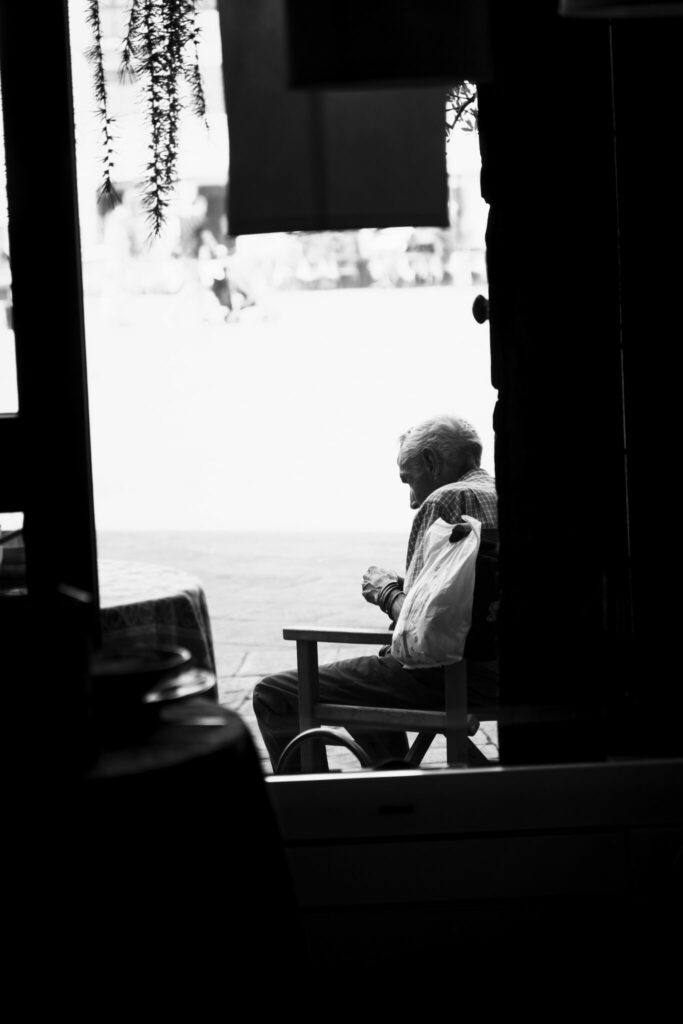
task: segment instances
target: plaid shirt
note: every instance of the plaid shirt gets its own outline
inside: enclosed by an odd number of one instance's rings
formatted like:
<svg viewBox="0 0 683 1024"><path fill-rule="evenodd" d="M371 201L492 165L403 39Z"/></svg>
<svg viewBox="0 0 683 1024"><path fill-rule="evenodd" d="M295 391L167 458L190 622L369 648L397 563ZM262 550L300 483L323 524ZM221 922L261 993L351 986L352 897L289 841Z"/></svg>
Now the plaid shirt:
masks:
<svg viewBox="0 0 683 1024"><path fill-rule="evenodd" d="M408 545L406 564L407 573L402 590L407 593L424 565L423 542L426 531L437 518L455 524L464 513L480 521L483 528L497 528L497 497L494 480L484 469L478 468L467 472L456 482L442 486L430 494L421 505L414 518Z"/></svg>

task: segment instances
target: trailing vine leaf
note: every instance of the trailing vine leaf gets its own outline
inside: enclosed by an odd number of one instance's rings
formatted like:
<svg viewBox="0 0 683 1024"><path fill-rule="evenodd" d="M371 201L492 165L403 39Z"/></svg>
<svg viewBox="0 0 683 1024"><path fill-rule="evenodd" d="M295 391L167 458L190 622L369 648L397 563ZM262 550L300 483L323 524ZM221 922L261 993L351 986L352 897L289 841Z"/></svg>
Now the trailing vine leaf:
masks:
<svg viewBox="0 0 683 1024"><path fill-rule="evenodd" d="M98 114L101 119L104 145L103 170L103 178L98 197L113 206L120 202L120 197L113 183L114 161L114 119L110 116L102 47L102 36L99 6L99 0L88 0L87 11L87 20L93 35L93 42L86 52L87 59L93 66L93 75L95 95L98 107Z"/></svg>
<svg viewBox="0 0 683 1024"><path fill-rule="evenodd" d="M190 86L194 112L204 123L207 128L206 105L199 60L199 43L200 33L196 17L196 7L195 0L181 0L185 11L183 22L187 35L185 42L186 57L184 65L184 74Z"/></svg>
<svg viewBox="0 0 683 1024"><path fill-rule="evenodd" d="M158 236L163 228L170 194L174 185L176 152L172 150L173 131L169 129L170 106L168 94L169 80L173 75L169 66L167 28L164 0L143 0L139 55L137 63L137 74L143 76L143 90L146 95L147 107L147 117L150 129L150 157L146 167L146 178L143 188L142 204L147 213L153 236Z"/></svg>
<svg viewBox="0 0 683 1024"><path fill-rule="evenodd" d="M196 8L200 0L130 0L121 52L120 77L138 81L144 96L149 127L149 156L142 185L142 202L150 222L152 237L158 236L163 229L170 199L178 178L177 172L181 114L186 105L181 92L181 83L189 88L191 109L207 126L205 98L198 57L199 31ZM87 54L94 67L95 92L105 135L105 171L101 194L118 198L113 185L114 152L113 119L109 114L102 45L99 0L88 0L88 21L94 38Z"/></svg>
<svg viewBox="0 0 683 1024"><path fill-rule="evenodd" d="M182 104L179 93L178 69L183 67L183 53L182 0L166 0L163 9L167 45L165 54L166 72L165 90L166 108L166 133L165 144L167 159L165 186L172 190L177 180L176 172L179 141L179 126Z"/></svg>
<svg viewBox="0 0 683 1024"><path fill-rule="evenodd" d="M135 77L135 66L138 55L139 38L141 26L141 14L142 0L132 0L131 7L128 18L128 24L121 51L121 59L120 76L122 80L127 78L131 80Z"/></svg>
<svg viewBox="0 0 683 1024"><path fill-rule="evenodd" d="M448 94L446 108L447 113L446 128L447 140L457 125L464 131L478 131L478 111L476 86L472 83L465 81L454 87Z"/></svg>

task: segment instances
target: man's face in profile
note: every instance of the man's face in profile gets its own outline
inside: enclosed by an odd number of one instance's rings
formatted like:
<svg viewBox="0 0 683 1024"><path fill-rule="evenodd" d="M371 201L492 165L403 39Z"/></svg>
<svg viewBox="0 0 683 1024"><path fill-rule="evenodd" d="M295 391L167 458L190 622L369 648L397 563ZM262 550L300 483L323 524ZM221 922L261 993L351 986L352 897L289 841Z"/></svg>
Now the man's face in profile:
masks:
<svg viewBox="0 0 683 1024"><path fill-rule="evenodd" d="M433 475L419 455L413 459L405 458L400 452L397 461L401 481L410 487L410 509L418 509L434 488L435 484Z"/></svg>

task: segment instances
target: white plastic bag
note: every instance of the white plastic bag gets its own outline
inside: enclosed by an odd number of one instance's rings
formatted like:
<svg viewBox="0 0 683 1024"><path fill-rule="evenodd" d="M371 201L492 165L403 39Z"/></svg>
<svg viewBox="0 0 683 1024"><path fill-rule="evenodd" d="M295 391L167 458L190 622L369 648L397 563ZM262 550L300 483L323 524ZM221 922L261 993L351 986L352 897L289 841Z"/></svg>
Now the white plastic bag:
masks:
<svg viewBox="0 0 683 1024"><path fill-rule="evenodd" d="M430 667L455 663L462 660L466 638L471 624L476 562L481 537L481 522L464 514L461 519L473 527L462 540L450 543L453 525L438 518L428 529L424 538L424 564L407 595L394 629L391 648L392 655L407 667Z"/></svg>

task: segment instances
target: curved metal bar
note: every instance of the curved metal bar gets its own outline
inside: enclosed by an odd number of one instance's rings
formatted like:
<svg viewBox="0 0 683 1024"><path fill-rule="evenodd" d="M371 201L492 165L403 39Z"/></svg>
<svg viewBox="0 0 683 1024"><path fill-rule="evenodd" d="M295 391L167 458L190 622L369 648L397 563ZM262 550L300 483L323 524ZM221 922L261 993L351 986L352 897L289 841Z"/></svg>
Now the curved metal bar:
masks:
<svg viewBox="0 0 683 1024"><path fill-rule="evenodd" d="M328 727L316 727L301 732L289 742L280 755L274 774L282 774L285 763L296 750L306 741L315 740L328 744L346 747L357 757L363 768L372 768L372 761L362 747L354 740L346 737L338 730Z"/></svg>

